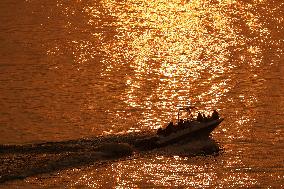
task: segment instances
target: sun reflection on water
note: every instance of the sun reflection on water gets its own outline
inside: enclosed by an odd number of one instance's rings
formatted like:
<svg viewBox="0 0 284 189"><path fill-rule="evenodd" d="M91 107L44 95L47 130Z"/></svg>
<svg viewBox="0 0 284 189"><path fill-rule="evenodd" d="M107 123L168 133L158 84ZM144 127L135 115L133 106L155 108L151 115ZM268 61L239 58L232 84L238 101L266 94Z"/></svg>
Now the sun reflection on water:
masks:
<svg viewBox="0 0 284 189"><path fill-rule="evenodd" d="M216 106L225 94L230 91L230 78L222 78L222 76L227 74L234 65L230 63L232 52L232 48L241 44L246 44L247 40L240 35L240 28L236 27L228 15L235 13L230 12L236 8L242 8L236 1L220 1L213 3L209 1L192 1L188 2L172 1L129 1L117 4L117 1L105 0L103 6L111 11L113 17L117 18L117 22L114 23L118 32L115 38L120 39L115 42L115 47L117 54L113 52L114 45L104 47L107 53L112 48L112 58L107 61L116 62L117 67L121 67L121 51L123 52L125 61L123 65L128 66L133 72L128 75L125 93L120 97L124 102L130 106L145 109L144 116L140 123L148 128L157 128L157 126L163 124L160 120L171 116L167 113L162 116L156 111L173 112L177 112L176 107L191 104L202 104L206 110ZM270 33L258 21L257 16L250 12L246 15L246 11L251 7L245 7L244 10L240 9L238 13L247 18L248 23L246 25L251 31L258 32L266 36ZM244 52L242 60L254 65L255 66L261 62L262 58L261 53L261 49L256 46L252 45ZM102 74L106 74L112 70L108 69ZM241 23L236 16L237 23ZM159 114L161 117L154 117ZM243 49L237 49L239 52Z"/></svg>
<svg viewBox="0 0 284 189"><path fill-rule="evenodd" d="M198 105L207 115L211 109L218 109L224 103L241 103L245 106L254 106L258 101L258 92L265 80L260 80L256 69L261 68L266 56L279 56L283 54L282 41L275 37L282 30L283 16L279 15L280 7L266 8L272 6L270 2L258 0L246 2L231 0L183 1L178 0L138 1L128 0L124 1L106 0L91 2L74 1L70 7L63 1L57 0L57 6L60 13L55 12L47 17L64 15L67 21L60 26L64 28L63 36L65 41L55 41L45 44L48 56L53 57L60 56L64 54L72 61L72 65L83 75L93 66L99 68L97 77L104 80L103 84L98 84L95 80L92 90L88 92L89 96L86 105L88 113L94 113L98 105L96 93L100 96L112 96L107 100L112 106L104 107L102 111L117 119L109 130L103 132L121 132L124 128L116 129L130 119L128 131L158 128L177 116L177 107L188 105ZM243 79L238 76L254 78L255 82L253 87L237 94L233 98L228 96L234 94L236 88L244 88ZM55 63L54 69L59 70L71 65ZM267 15L277 15L272 19L276 26L270 25L267 20ZM80 31L81 36L73 36L72 31ZM237 74L241 70L248 70L248 73ZM273 58L270 64L272 65L276 63ZM74 19L81 19L80 24ZM270 51L278 51L273 55Z"/></svg>
<svg viewBox="0 0 284 189"><path fill-rule="evenodd" d="M121 2L114 0L105 0L98 2L90 3L83 5L79 2L80 6L65 7L63 2L58 1L58 5L70 21L64 27L69 30L79 30L81 26L73 24L73 15L79 12L83 23L89 26L81 31L84 33L83 37L66 39L66 44L58 44L46 51L48 55L55 56L69 51L78 70L83 69L84 65L99 64L102 70L100 75L114 85L121 86L115 91L106 89L114 94L114 99L120 102L111 109L104 110L119 119L134 116L138 116L136 121L133 120L133 124L139 125L140 129L148 129L157 128L175 117L177 113L177 107L188 105L198 105L207 115L211 109L217 108L237 84L235 78L231 76L240 66L247 66L252 70L262 64L265 51L264 49L271 41L271 32L263 20L263 16L257 11L259 6L265 6L265 1L256 1L246 4L233 0L203 1L196 0L188 1L166 0L152 1L137 1L129 0ZM257 97L252 92L251 96L239 101L249 104L257 103ZM138 115L128 115L120 108L135 110L142 112ZM279 45L280 41L275 40L271 42ZM113 133L117 124L113 123ZM93 94L99 89L95 86ZM90 104L93 108L92 100L89 100ZM277 20L280 24L283 20Z"/></svg>
<svg viewBox="0 0 284 189"><path fill-rule="evenodd" d="M205 188L210 187L215 182L214 186L219 188L252 187L258 182L254 178L249 176L251 168L243 166L241 161L239 158L235 158L228 162L217 162L213 159L197 158L191 158L176 156L172 158L161 156L149 157L152 161L146 161L142 158L137 159L133 159L130 161L114 163L107 167L96 169L90 172L84 173L84 172L79 175L77 180L72 186L74 187L82 185L94 188L98 187L123 188L127 187L138 188L168 187ZM223 172L214 169L217 164L222 164L224 169L230 170L225 176ZM105 169L102 176L101 174L102 169Z"/></svg>

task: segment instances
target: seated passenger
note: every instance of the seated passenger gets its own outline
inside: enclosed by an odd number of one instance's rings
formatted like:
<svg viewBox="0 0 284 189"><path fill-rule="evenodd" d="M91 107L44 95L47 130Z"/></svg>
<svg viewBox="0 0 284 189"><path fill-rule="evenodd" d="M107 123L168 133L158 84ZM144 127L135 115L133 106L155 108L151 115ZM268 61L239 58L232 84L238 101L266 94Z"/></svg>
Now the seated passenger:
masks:
<svg viewBox="0 0 284 189"><path fill-rule="evenodd" d="M202 122L203 121L203 117L199 111L197 118L197 121Z"/></svg>
<svg viewBox="0 0 284 189"><path fill-rule="evenodd" d="M174 122L170 122L167 127L168 128L169 127L170 128L174 126L173 123Z"/></svg>
<svg viewBox="0 0 284 189"><path fill-rule="evenodd" d="M163 129L161 128L160 127L157 131L157 135L163 135Z"/></svg>
<svg viewBox="0 0 284 189"><path fill-rule="evenodd" d="M181 127L183 125L184 121L183 119L180 119L177 125L179 127Z"/></svg>
<svg viewBox="0 0 284 189"><path fill-rule="evenodd" d="M215 109L212 114L212 119L215 120L219 119L219 114Z"/></svg>
<svg viewBox="0 0 284 189"><path fill-rule="evenodd" d="M210 120L205 116L205 115L204 113L202 117L203 117L203 122L206 122Z"/></svg>
<svg viewBox="0 0 284 189"><path fill-rule="evenodd" d="M174 131L175 128L174 127L173 122L168 123L170 124L165 128L165 134L166 136L170 134Z"/></svg>

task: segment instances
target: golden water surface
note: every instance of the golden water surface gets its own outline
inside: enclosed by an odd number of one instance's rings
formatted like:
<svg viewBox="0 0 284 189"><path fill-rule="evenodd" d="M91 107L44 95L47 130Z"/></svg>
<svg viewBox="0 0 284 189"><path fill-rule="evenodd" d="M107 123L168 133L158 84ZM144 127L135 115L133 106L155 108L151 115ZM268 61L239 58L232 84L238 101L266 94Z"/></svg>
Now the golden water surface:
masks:
<svg viewBox="0 0 284 189"><path fill-rule="evenodd" d="M284 33L284 2L271 0L74 0L68 1L62 0L0 0L0 122L0 144L21 144L48 141L57 141L102 135L147 131L155 129L176 118L179 106L196 105L204 114L209 114L212 109L217 109L225 120L213 134L213 138L224 148L224 152L216 157L187 157L171 155L162 155L136 156L128 160L109 163L105 166L91 166L79 169L64 170L50 177L50 175L15 182L27 188L33 186L126 188L172 188L176 187L197 188L262 187L282 188L284 181L283 155L284 99L283 65Z"/></svg>

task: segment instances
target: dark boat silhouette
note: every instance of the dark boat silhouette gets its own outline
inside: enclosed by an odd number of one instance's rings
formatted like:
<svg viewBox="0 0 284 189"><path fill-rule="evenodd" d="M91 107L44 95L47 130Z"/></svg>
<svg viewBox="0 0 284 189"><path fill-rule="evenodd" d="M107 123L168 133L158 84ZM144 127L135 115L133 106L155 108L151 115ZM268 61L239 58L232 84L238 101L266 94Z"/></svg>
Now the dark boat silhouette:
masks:
<svg viewBox="0 0 284 189"><path fill-rule="evenodd" d="M211 133L225 118L220 118L218 113L214 110L213 114L209 117L205 117L191 118L184 120L180 120L178 115L178 123L176 124L171 123L165 128L159 128L155 136L144 139L137 140L135 145L137 148L146 150L163 147L169 145L177 143L183 141L196 140L204 138L208 138Z"/></svg>
<svg viewBox="0 0 284 189"><path fill-rule="evenodd" d="M185 139L190 138L204 138L209 137L210 133L225 119L222 118L218 118L217 120L213 120L205 122L193 121L189 121L188 123L184 123L186 128L181 129L177 129L177 130L168 135L158 135L156 143L158 147L160 147L168 145Z"/></svg>

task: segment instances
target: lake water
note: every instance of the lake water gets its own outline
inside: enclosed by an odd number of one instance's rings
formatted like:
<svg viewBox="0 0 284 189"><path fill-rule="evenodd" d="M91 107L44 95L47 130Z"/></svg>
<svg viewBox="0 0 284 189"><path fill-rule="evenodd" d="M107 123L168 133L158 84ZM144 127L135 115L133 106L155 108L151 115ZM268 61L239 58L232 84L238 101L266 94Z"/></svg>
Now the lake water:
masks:
<svg viewBox="0 0 284 189"><path fill-rule="evenodd" d="M81 166L70 166L66 169L28 176L23 179L14 180L0 184L4 188L18 187L27 188L88 188L280 188L284 187L284 24L284 2L274 0L136 0L40 0L1 0L0 7L0 144L21 146L50 142L58 149L58 144L75 146L79 144L82 138L90 138L116 136L126 137L136 133L150 133L177 117L178 107L190 105L197 106L202 113L209 114L213 109L217 109L225 120L213 133L212 138L223 151L213 156L193 156L188 154L189 146L170 147L160 150L135 154L127 158L88 164ZM34 156L46 163L56 156L49 152L32 153L23 155L19 152L0 152L1 161L0 172L3 177L10 166L31 161ZM67 144L63 141L73 140Z"/></svg>

